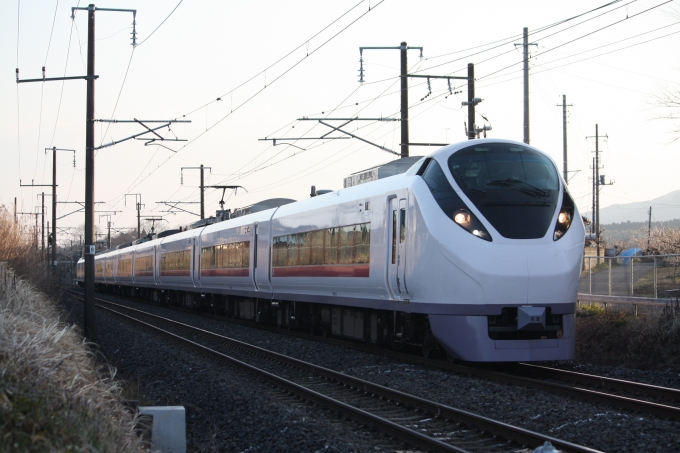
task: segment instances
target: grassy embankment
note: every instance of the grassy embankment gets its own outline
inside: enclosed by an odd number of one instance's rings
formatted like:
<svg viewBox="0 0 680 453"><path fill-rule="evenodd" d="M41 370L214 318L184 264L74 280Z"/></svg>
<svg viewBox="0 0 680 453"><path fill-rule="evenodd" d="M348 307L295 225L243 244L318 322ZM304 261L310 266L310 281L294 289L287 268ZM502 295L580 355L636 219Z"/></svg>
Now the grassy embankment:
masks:
<svg viewBox="0 0 680 453"><path fill-rule="evenodd" d="M584 362L604 365L643 369L680 371L680 309L669 307L665 309L658 307L641 309L636 317L633 305L609 305L606 310L601 304L583 305L577 315L577 360ZM657 293L659 297L665 297L664 290L680 288L680 279L676 279L674 266L665 266L657 269ZM654 271L647 273L636 280L634 294L643 297L654 297ZM607 272L607 265L601 265L593 268L593 272L600 271ZM627 282L623 282L626 288Z"/></svg>
<svg viewBox="0 0 680 453"><path fill-rule="evenodd" d="M0 207L0 260L3 264L0 273L0 452L58 451L113 452L142 451L141 443L134 433L134 417L124 409L121 400L121 386L113 379L115 370L99 368L94 355L83 342L81 334L73 327L59 321L60 313L54 301L56 286L46 272L27 227L16 224L6 209Z"/></svg>

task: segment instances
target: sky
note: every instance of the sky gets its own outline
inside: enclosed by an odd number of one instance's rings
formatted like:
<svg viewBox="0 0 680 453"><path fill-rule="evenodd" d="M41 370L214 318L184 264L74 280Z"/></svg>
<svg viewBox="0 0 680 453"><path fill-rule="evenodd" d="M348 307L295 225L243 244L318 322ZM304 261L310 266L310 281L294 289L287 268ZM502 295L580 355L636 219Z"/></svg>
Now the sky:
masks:
<svg viewBox="0 0 680 453"><path fill-rule="evenodd" d="M562 95L568 102L568 139L569 189L582 214L590 214L592 199L592 162L596 145L594 135L598 124L601 171L608 185L601 189L600 207L650 200L678 189L679 143L672 131L678 125L658 118L668 113L658 108L656 99L665 89L680 90L680 6L677 1L655 0L546 2L542 1L482 0L475 2L382 0L290 1L237 1L122 0L96 3L97 8L135 9L136 48L131 45L133 15L129 12L96 12L96 119L184 120L157 131L163 138L186 140L149 143L134 139L97 150L95 161L96 224L103 227L110 218L114 228L136 227L135 199L141 194L142 218L163 217L168 228L198 221L199 202L199 165L205 165L205 185L241 185L243 189L225 192L225 207L233 209L271 198L306 199L313 184L319 189L339 189L349 174L391 161L397 156L357 139L319 140L332 130L316 121L298 121L302 118L399 118L399 51L367 49L363 53L364 84L359 83L360 47L398 47L401 42L424 49L407 51L410 74L466 76L468 62L475 65L476 95L484 100L477 106L476 124L492 126L486 136L523 141L523 83L522 27L528 27L530 46L530 143L549 154L562 172L563 132ZM6 0L0 4L0 150L0 203L10 207L17 196L20 212L35 212L41 192L51 193L51 187L22 187L18 184L52 184L52 147L77 150L73 152L57 152L58 201L58 227L76 227L84 223L84 213L76 211L84 200L86 81L76 80L16 84L15 68L19 67L21 79L40 78L43 64L48 78L86 75L87 14L79 10L72 21L70 7L87 5L76 0ZM409 79L410 142L454 143L466 140L467 109L460 104L468 98L464 81L432 79ZM399 152L400 122L368 121L349 122L343 129L377 145ZM95 140L97 147L144 132L138 123L96 123ZM222 190L205 189L206 217L218 209ZM411 147L411 155L426 155L437 148ZM646 211L632 211L630 221L646 221ZM179 202L175 211L162 202ZM266 140L285 137L316 140ZM679 214L680 206L664 207Z"/></svg>

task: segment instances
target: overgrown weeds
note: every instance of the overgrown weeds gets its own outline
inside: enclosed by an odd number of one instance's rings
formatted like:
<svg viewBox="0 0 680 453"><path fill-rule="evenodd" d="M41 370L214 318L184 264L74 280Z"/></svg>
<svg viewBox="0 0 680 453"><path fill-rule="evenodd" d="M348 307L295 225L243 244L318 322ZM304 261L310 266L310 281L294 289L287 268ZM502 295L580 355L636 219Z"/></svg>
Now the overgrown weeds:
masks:
<svg viewBox="0 0 680 453"><path fill-rule="evenodd" d="M95 357L84 345L80 335L74 328L60 322L57 308L42 294L37 292L26 281L0 271L0 440L0 451L75 451L122 452L142 450L141 442L134 434L134 416L124 409L121 400L121 386L114 380L115 370L98 368Z"/></svg>
<svg viewBox="0 0 680 453"><path fill-rule="evenodd" d="M96 358L83 342L82 337L75 328L59 321L59 310L47 294L54 294L57 286L47 273L29 228L16 223L7 210L0 207L0 305L0 452L78 451L83 452L132 452L145 450L141 441L134 433L135 416L126 410L122 404L120 383L114 380L115 369L98 367ZM17 267L18 272L9 271L11 265ZM34 285L41 287L39 292Z"/></svg>
<svg viewBox="0 0 680 453"><path fill-rule="evenodd" d="M33 227L24 223L16 222L5 206L0 206L0 262L7 262L18 276L28 280L40 291L50 296L56 295L58 291L58 285L56 279L50 275L46 268L46 263L39 244L37 232Z"/></svg>
<svg viewBox="0 0 680 453"><path fill-rule="evenodd" d="M667 310L646 312L636 316L630 308L604 308L598 305L582 306L576 321L577 331L576 358L580 361L595 364L645 369L680 371L680 313Z"/></svg>

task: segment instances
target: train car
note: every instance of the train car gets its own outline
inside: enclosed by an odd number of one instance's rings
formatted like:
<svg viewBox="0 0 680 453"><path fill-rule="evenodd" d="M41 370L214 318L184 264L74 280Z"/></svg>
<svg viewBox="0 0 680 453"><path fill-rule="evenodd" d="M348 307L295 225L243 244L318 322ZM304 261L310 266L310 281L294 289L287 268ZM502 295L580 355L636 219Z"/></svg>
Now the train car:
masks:
<svg viewBox="0 0 680 453"><path fill-rule="evenodd" d="M154 254L154 281L135 279L134 285L152 289L154 298L184 305L207 306L225 314L279 325L399 347L409 344L421 346L426 356L439 346L453 359L473 361L523 361L571 359L574 355L576 294L583 251L584 229L579 215L554 162L542 152L522 143L487 138L447 146L416 162L404 173L192 230L133 247L135 256Z"/></svg>

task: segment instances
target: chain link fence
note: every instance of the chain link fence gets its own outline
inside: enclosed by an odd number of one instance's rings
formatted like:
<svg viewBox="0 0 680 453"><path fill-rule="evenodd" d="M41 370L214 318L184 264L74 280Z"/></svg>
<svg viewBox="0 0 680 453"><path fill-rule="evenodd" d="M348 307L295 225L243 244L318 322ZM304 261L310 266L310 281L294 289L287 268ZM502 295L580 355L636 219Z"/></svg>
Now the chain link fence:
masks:
<svg viewBox="0 0 680 453"><path fill-rule="evenodd" d="M583 270L580 280L579 293L585 294L653 298L676 298L680 289L680 255L655 255L651 256L627 256L607 257L585 256Z"/></svg>

